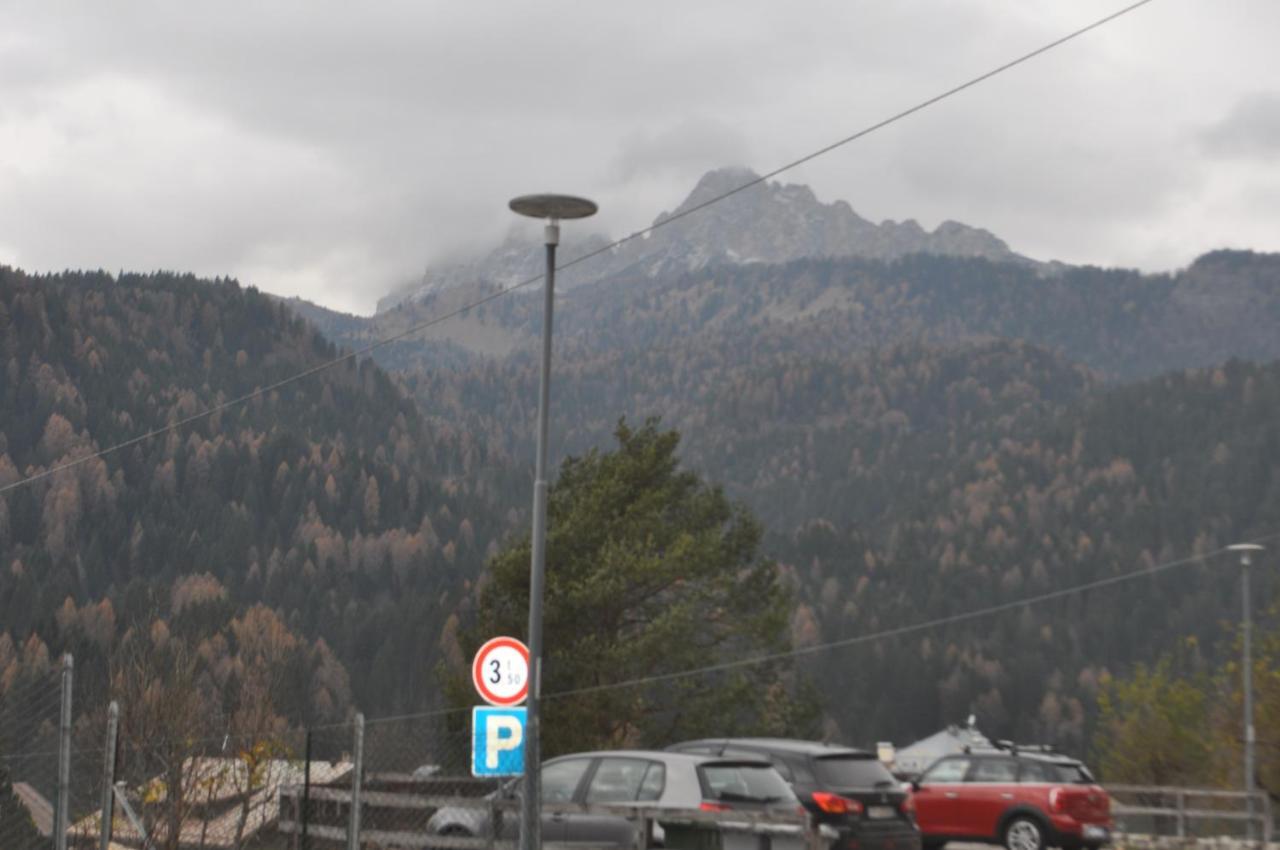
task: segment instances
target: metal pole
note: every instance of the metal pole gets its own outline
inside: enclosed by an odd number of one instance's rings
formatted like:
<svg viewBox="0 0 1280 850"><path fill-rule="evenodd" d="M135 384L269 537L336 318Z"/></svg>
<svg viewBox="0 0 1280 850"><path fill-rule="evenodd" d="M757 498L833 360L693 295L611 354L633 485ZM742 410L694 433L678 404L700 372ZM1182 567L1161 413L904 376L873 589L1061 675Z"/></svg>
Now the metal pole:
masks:
<svg viewBox="0 0 1280 850"><path fill-rule="evenodd" d="M112 836L114 812L114 790L119 709L117 701L111 701L108 710L106 743L104 755L103 787L101 802L100 840L99 845L100 850L109 850Z"/></svg>
<svg viewBox="0 0 1280 850"><path fill-rule="evenodd" d="M1263 811L1262 843L1264 847L1269 846L1272 839L1273 823L1271 803L1269 794L1264 792L1261 796Z"/></svg>
<svg viewBox="0 0 1280 850"><path fill-rule="evenodd" d="M69 821L70 740L71 734L73 671L74 664L72 654L64 654L63 659L61 689L61 701L56 816L54 825L56 850L66 850Z"/></svg>
<svg viewBox="0 0 1280 850"><path fill-rule="evenodd" d="M144 850L150 846L151 841L143 823L129 802L123 782L117 782L116 787L116 798L128 819L140 836L141 846Z"/></svg>
<svg viewBox="0 0 1280 850"><path fill-rule="evenodd" d="M304 784L301 807L299 814L301 836L300 841L301 850L309 850L308 827L308 815L311 785L312 732L309 728L306 733L304 749L305 764L304 769Z"/></svg>
<svg viewBox="0 0 1280 850"><path fill-rule="evenodd" d="M1247 552L1242 554L1242 603L1243 611L1242 626L1243 642L1242 677L1244 725L1244 788L1248 795L1247 800L1249 818L1247 822L1249 839L1253 840L1257 833L1253 819L1255 782L1254 771L1254 758L1255 736L1252 685L1251 641L1251 615L1249 569L1250 559Z"/></svg>
<svg viewBox="0 0 1280 850"><path fill-rule="evenodd" d="M354 722L354 769L352 783L351 805L347 845L349 850L358 850L361 824L361 799L363 760L364 728L365 722L363 713L357 713Z"/></svg>
<svg viewBox="0 0 1280 850"><path fill-rule="evenodd" d="M549 219L545 229L546 265L537 441L533 511L532 546L528 633L530 658L530 684L527 699L527 722L524 758L524 785L521 806L520 850L541 850L540 814L540 750L541 728L540 701L542 678L542 610L545 569L547 494L546 466L547 462L549 404L556 246L559 240L559 227L557 219Z"/></svg>

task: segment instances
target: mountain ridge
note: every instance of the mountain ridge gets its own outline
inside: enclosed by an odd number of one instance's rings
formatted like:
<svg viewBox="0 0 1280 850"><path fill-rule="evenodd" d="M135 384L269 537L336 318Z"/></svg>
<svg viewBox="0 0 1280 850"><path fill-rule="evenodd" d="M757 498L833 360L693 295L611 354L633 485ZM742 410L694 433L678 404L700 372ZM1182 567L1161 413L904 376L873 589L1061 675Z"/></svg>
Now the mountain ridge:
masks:
<svg viewBox="0 0 1280 850"><path fill-rule="evenodd" d="M619 274L648 277L695 271L716 264L779 263L801 258L856 257L889 260L915 253L968 256L1039 265L1013 252L1006 243L988 231L948 219L929 232L913 220L872 222L858 215L845 199L823 204L807 185L764 181L748 168L728 167L706 172L676 209L658 214L648 235L627 241L567 271L557 288L567 290ZM542 273L543 243L513 232L488 253L458 263L429 267L419 282L378 300L378 314L459 286L486 284L507 287ZM574 255L581 256L609 247L611 240L597 232L575 238ZM665 224L719 198L674 228Z"/></svg>

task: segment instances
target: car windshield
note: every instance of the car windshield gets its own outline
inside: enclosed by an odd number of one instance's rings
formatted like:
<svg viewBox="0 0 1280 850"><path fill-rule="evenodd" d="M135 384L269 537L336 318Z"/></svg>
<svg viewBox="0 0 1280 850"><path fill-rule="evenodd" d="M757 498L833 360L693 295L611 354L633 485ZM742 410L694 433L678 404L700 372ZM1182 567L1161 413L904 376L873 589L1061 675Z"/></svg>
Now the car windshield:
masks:
<svg viewBox="0 0 1280 850"><path fill-rule="evenodd" d="M765 803L794 800L794 793L773 767L766 764L717 762L700 765L698 770L707 800L759 802Z"/></svg>
<svg viewBox="0 0 1280 850"><path fill-rule="evenodd" d="M883 788L897 785L889 771L875 757L865 756L844 755L815 758L815 768L818 779L824 786L838 788Z"/></svg>

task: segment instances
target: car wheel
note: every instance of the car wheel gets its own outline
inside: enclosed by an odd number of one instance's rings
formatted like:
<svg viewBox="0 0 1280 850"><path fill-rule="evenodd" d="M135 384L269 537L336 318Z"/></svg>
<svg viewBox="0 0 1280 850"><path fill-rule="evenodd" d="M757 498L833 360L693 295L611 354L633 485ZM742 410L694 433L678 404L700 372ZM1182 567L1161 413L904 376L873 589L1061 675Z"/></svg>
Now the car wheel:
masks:
<svg viewBox="0 0 1280 850"><path fill-rule="evenodd" d="M946 845L946 841L928 840L924 840L921 845L922 850L942 850Z"/></svg>
<svg viewBox="0 0 1280 850"><path fill-rule="evenodd" d="M1005 827L1003 844L1006 850L1044 850L1045 842L1043 829L1040 823L1031 817L1020 816L1012 819Z"/></svg>

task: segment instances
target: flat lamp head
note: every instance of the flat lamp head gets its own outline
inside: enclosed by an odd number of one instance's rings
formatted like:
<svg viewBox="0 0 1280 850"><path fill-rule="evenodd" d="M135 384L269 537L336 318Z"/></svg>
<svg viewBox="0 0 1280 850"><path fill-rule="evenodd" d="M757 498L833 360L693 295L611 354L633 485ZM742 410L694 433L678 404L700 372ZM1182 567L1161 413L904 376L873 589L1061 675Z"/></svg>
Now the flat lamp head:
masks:
<svg viewBox="0 0 1280 850"><path fill-rule="evenodd" d="M598 211L598 206L590 200L574 196L551 194L534 194L514 198L509 203L510 209L518 214L535 218L563 220L583 218L593 215Z"/></svg>

